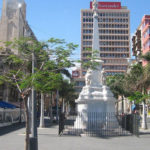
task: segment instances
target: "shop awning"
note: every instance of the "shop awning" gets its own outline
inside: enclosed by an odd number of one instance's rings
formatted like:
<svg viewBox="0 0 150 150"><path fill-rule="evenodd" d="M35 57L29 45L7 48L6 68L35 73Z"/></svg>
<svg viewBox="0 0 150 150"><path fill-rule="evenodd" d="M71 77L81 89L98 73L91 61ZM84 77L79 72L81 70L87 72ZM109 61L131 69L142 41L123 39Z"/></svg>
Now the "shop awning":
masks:
<svg viewBox="0 0 150 150"><path fill-rule="evenodd" d="M13 109L17 108L17 106L11 104L3 101L0 101L0 108L4 108Z"/></svg>

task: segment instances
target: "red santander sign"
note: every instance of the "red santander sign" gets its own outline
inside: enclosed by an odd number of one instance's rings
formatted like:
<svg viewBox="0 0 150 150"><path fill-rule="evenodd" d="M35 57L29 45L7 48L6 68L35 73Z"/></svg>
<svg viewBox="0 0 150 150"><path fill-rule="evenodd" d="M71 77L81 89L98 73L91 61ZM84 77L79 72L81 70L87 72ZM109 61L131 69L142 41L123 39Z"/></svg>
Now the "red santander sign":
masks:
<svg viewBox="0 0 150 150"><path fill-rule="evenodd" d="M121 2L98 2L98 9L121 9ZM92 10L92 2L90 2L90 7Z"/></svg>
<svg viewBox="0 0 150 150"><path fill-rule="evenodd" d="M72 71L72 77L74 78L78 78L80 75L79 71Z"/></svg>

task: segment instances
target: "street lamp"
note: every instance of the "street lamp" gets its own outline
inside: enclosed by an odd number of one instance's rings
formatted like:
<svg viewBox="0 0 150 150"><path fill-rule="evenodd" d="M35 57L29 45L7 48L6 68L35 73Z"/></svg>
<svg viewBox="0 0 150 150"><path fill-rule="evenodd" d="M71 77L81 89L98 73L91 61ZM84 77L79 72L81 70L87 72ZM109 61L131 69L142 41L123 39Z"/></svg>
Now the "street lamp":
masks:
<svg viewBox="0 0 150 150"><path fill-rule="evenodd" d="M30 149L33 150L38 150L38 145L37 130L37 108L36 103L37 105L36 96L36 92L33 86L32 89L32 96L31 94L32 100L32 125L31 132L30 145ZM33 51L32 53L32 74L36 73L35 72L34 70L35 68L35 56Z"/></svg>
<svg viewBox="0 0 150 150"><path fill-rule="evenodd" d="M32 125L31 130L30 144L29 148L30 146L30 150L38 150L38 145L37 130L37 107L36 103L37 105L36 96L36 92L33 86L32 88L32 95L31 93L32 101L32 115L31 119L32 117L31 121L32 121L31 127ZM35 55L33 51L32 53L32 74L36 73L35 72L34 70L35 68ZM19 12L19 14L20 12L19 17L18 19L20 19L20 14L21 14L22 17L24 22L25 22L25 20L22 14L21 7L22 9L22 3L18 3ZM20 21L18 20L18 30L19 30L19 25L20 25L19 23ZM19 39L20 35L18 31L18 37Z"/></svg>

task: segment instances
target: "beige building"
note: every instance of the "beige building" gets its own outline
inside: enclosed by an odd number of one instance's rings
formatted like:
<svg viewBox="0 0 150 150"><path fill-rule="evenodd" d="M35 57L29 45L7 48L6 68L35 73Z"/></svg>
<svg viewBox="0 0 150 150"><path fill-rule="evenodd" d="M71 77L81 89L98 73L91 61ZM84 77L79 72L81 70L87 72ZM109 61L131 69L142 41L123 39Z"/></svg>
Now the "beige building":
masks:
<svg viewBox="0 0 150 150"><path fill-rule="evenodd" d="M33 37L35 40L36 38L33 33L26 20L26 5L24 1L25 0L3 0L3 4L0 22L0 46L4 46L3 42L10 41L14 40L15 38L18 39L22 37ZM15 101L18 99L18 95L15 89L11 87L11 89L7 84L3 84L5 85L0 86L0 100L11 101ZM18 55L18 51L16 49L2 48L4 49L0 49L0 72L2 72L6 69L10 69L6 67L8 66L4 66L3 62L3 58L13 53Z"/></svg>
<svg viewBox="0 0 150 150"><path fill-rule="evenodd" d="M99 42L100 48L99 46L100 56L103 61L104 61L103 68L105 69L106 75L112 75L120 73L123 73L127 71L128 62L127 60L130 56L130 11L125 6L121 6L121 2L98 2L98 19L99 25L98 23L99 31ZM84 61L89 61L88 56L92 54L86 49L92 49L93 29L93 20L92 1L90 4L90 9L82 9L81 12L81 60ZM75 83L75 86L77 93L81 93L80 92L85 83L84 78L86 71L78 68L78 69L73 71L72 75ZM79 75L74 75L74 71L77 74Z"/></svg>
<svg viewBox="0 0 150 150"><path fill-rule="evenodd" d="M1 14L0 27L0 41L3 41L0 43L7 41L11 41L15 39L15 38L18 39L21 37L29 37L31 36L35 38L34 34L28 24L26 20L26 5L24 1L25 0L3 0L2 15ZM15 50L12 51L15 53L17 53L17 51Z"/></svg>
<svg viewBox="0 0 150 150"><path fill-rule="evenodd" d="M121 2L98 2L98 6L99 36L99 42L100 48L99 46L100 56L101 58L104 62L103 67L105 70L107 75L112 75L126 72L128 64L126 58L130 58L130 11L126 8L128 7L121 6ZM90 9L82 9L81 12L81 60L85 61L89 61L88 60L87 56L90 56L90 52L86 50L92 48L93 21L93 17L92 6L91 4ZM82 71L83 75L85 75L85 71Z"/></svg>

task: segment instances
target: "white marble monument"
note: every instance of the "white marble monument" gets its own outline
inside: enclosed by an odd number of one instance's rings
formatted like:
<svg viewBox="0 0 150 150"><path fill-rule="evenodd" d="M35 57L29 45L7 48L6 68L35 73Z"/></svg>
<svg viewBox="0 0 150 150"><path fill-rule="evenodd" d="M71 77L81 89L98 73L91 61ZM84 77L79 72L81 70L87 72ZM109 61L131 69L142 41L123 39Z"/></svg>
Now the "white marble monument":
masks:
<svg viewBox="0 0 150 150"><path fill-rule="evenodd" d="M109 88L103 83L104 79L104 70L102 69L102 65L103 61L99 59L101 58L99 53L94 56L98 59L94 60L99 63L99 65L96 70L88 69L86 74L85 77L85 84L86 84L83 88L77 100L76 101L77 105L77 109L78 115L74 124L74 127L80 129L84 129L94 127L94 125L96 120L96 127L104 127L107 123L107 113L115 113L115 99L112 93ZM92 49L95 50L99 50L99 44L98 25L98 20L97 5L97 1L95 0L93 2L93 44ZM112 117L112 121L117 121L115 117L116 116ZM96 115L96 117L93 117L94 112ZM103 117L100 115L104 114L104 116Z"/></svg>

